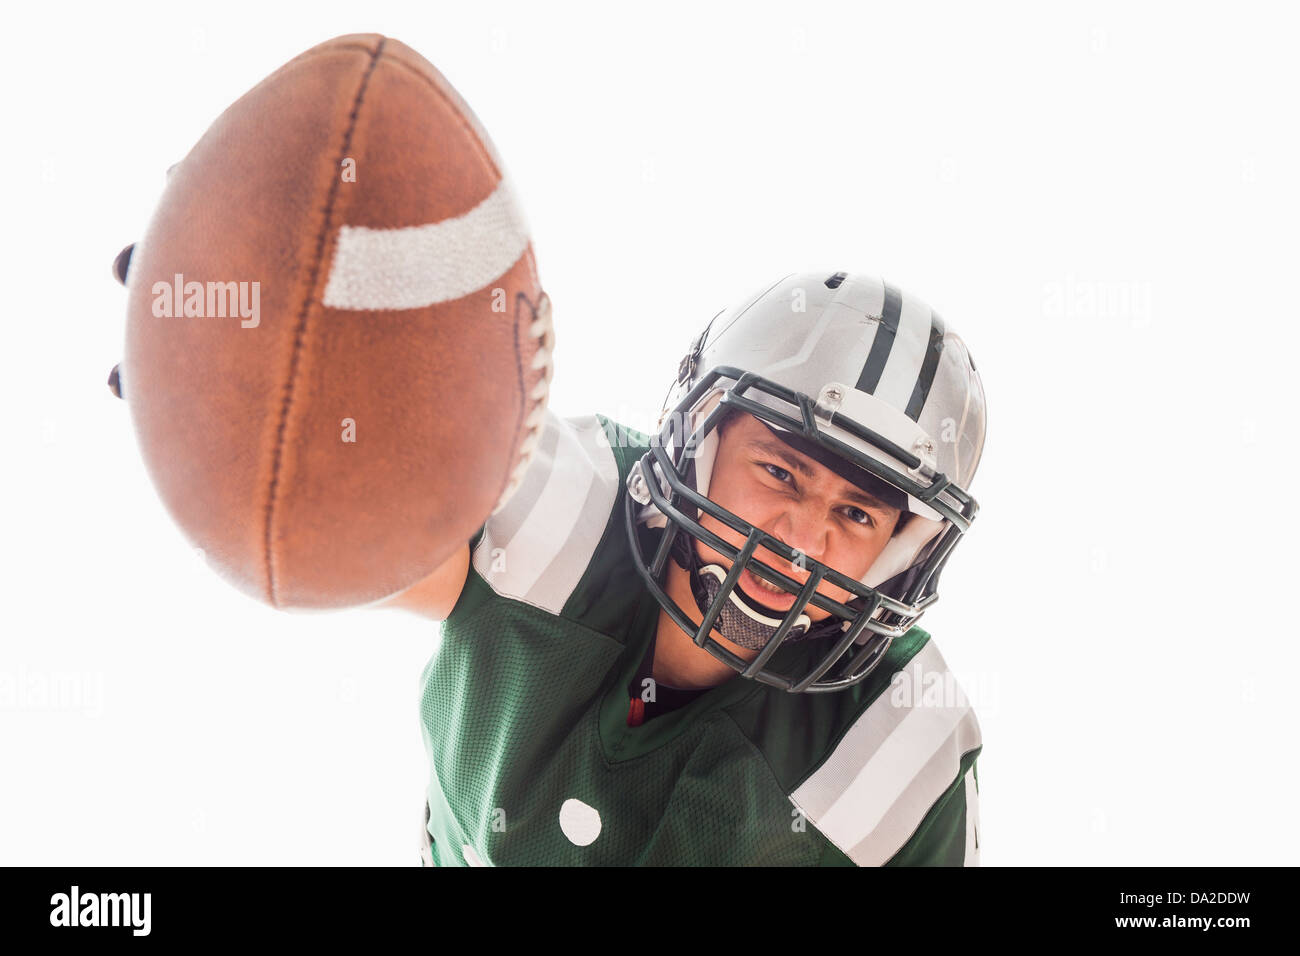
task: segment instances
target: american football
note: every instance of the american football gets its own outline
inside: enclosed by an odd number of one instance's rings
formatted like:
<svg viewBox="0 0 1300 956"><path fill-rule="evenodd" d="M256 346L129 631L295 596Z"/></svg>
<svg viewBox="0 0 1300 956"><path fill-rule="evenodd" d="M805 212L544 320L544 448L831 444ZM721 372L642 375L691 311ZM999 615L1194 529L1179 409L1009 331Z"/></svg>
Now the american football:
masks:
<svg viewBox="0 0 1300 956"><path fill-rule="evenodd" d="M114 265L129 291L125 354L111 384L128 403L145 463L166 508L215 569L249 595L278 608L335 608L373 603L403 590L433 571L513 494L537 442L546 405L554 337L529 233L497 151L476 116L436 68L401 42L370 34L339 36L290 60L224 111L172 172L143 239Z"/></svg>

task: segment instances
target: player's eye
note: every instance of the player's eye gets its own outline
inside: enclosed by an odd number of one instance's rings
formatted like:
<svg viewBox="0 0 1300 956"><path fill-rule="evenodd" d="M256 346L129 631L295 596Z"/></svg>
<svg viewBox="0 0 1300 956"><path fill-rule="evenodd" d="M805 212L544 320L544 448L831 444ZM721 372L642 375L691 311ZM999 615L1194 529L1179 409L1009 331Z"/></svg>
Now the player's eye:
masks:
<svg viewBox="0 0 1300 956"><path fill-rule="evenodd" d="M869 527L874 527L876 523L874 519L867 513L859 508L850 506L844 510L852 522Z"/></svg>
<svg viewBox="0 0 1300 956"><path fill-rule="evenodd" d="M774 465L770 463L760 463L772 476L778 480L783 482L792 477L791 473L786 470Z"/></svg>

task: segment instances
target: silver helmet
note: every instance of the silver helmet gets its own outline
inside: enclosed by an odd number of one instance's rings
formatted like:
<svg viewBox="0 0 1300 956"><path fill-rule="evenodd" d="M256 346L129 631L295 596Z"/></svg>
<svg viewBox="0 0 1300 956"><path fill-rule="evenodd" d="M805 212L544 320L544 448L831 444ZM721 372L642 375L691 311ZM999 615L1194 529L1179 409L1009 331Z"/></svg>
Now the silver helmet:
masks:
<svg viewBox="0 0 1300 956"><path fill-rule="evenodd" d="M985 401L980 378L964 343L926 303L878 278L851 272L790 274L714 316L683 358L649 449L628 475L626 525L639 573L666 612L703 648L749 677L794 692L839 690L857 684L878 664L893 639L904 634L937 599L938 573L979 510L968 489L982 453L985 431ZM856 580L805 555L707 498L721 420L738 410L752 414L790 446L819 459L908 513L868 570ZM798 597L786 612L767 609L735 586L745 570ZM666 590L669 558L687 570L702 622L695 624ZM789 577L753 556L761 547L809 573L803 582ZM731 545L700 523L705 513L745 537L744 546ZM704 564L696 557L695 540L726 556L730 566ZM760 650L752 662L743 659L710 637L713 630L740 646ZM853 595L843 604L815 591L822 579ZM808 604L830 613L815 623L806 612Z"/></svg>

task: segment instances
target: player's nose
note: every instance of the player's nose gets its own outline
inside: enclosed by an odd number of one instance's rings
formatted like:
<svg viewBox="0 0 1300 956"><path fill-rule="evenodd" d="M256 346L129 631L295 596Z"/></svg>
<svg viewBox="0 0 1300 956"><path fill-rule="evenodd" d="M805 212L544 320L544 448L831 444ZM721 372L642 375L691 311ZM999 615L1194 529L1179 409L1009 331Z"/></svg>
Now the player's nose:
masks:
<svg viewBox="0 0 1300 956"><path fill-rule="evenodd" d="M825 517L812 505L797 505L783 511L775 526L774 536L804 558L819 561L825 552L827 535ZM797 561L790 576L802 581L808 578L807 568L799 568ZM788 567L791 563L781 558L781 563Z"/></svg>

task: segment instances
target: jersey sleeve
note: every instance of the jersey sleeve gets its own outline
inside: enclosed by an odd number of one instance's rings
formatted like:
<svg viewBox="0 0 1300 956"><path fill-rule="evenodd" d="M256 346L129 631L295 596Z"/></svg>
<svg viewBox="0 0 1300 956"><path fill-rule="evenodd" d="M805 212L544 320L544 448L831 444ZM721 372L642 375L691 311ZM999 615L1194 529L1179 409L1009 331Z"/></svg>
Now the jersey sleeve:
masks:
<svg viewBox="0 0 1300 956"><path fill-rule="evenodd" d="M793 802L841 853L858 866L903 865L963 865L978 860L977 806L974 767L983 744L973 707L928 634L923 644L869 696L866 708L853 715L834 743L833 749L790 795Z"/></svg>
<svg viewBox="0 0 1300 956"><path fill-rule="evenodd" d="M515 599L558 615L583 577L605 533L620 487L619 468L603 418L593 415L565 419L547 409L539 444L518 489L501 510L491 515L471 540L471 567L498 596Z"/></svg>
<svg viewBox="0 0 1300 956"><path fill-rule="evenodd" d="M975 768L975 754L970 754L969 767L963 759L963 769L930 810L913 836L886 865L893 866L979 866L978 786Z"/></svg>

